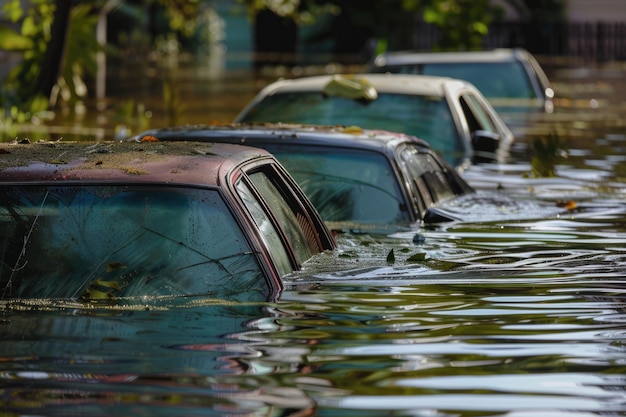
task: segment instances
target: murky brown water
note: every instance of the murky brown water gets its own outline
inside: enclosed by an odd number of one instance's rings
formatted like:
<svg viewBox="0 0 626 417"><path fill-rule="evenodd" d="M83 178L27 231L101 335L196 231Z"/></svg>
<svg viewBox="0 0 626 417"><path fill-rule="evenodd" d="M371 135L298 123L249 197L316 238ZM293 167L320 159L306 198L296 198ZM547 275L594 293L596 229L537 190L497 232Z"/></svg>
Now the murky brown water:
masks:
<svg viewBox="0 0 626 417"><path fill-rule="evenodd" d="M579 207L567 213L541 212L539 218L520 220L486 218L475 224L457 224L387 236L340 235L340 250L320 257L287 279L287 288L278 304L216 304L211 300L146 301L146 308L99 309L70 302L7 303L0 305L0 409L3 415L90 416L118 415L147 416L237 416L463 416L556 417L626 416L626 206L626 98L625 69L612 67L589 70L570 68L550 73L563 95L556 113L532 122L518 140L509 165L474 167L464 175L481 191L497 192L550 206L558 200L573 200ZM243 72L221 80L191 77L181 86L184 108L179 122L227 121L262 85ZM563 151L553 178L529 178L531 140L556 131ZM160 127L165 114L150 91L156 79L147 78L134 99L152 109L151 127ZM111 103L97 126L107 135L118 122L134 129L132 119L118 119ZM120 101L129 97L121 93L139 81L117 81L115 97ZM395 249L395 264L385 262L389 249ZM69 116L64 123L83 125Z"/></svg>

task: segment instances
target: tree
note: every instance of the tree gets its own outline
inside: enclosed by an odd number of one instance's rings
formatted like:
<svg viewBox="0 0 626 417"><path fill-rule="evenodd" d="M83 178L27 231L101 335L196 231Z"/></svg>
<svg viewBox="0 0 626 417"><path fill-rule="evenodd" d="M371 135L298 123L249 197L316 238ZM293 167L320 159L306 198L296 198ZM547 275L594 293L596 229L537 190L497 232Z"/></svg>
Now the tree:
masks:
<svg viewBox="0 0 626 417"><path fill-rule="evenodd" d="M86 76L95 75L97 71L96 54L104 49L95 36L98 17L98 11L106 6L107 0L29 0L27 8L18 0L7 0L0 10L12 26L0 26L0 49L21 52L23 57L21 63L12 70L2 82L0 93L0 108L4 109L4 114L14 115L20 112L20 120L28 119L33 113L53 107L60 102L74 103L86 97L87 89L84 80ZM196 21L200 0L147 0L152 4L157 5L163 9L168 17L168 29L183 37L192 34L196 28Z"/></svg>
<svg viewBox="0 0 626 417"><path fill-rule="evenodd" d="M423 16L424 21L435 25L440 31L440 39L434 47L435 50L477 50L482 49L482 40L487 35L489 25L494 18L501 16L503 12L501 8L492 6L490 0L432 0L424 7Z"/></svg>
<svg viewBox="0 0 626 417"><path fill-rule="evenodd" d="M2 11L8 19L19 27L19 32L7 27L2 28L8 39L0 46L7 47L11 50L22 52L23 56L21 63L12 70L2 82L0 102L6 113L13 115L20 112L20 119L27 119L36 112L47 109L56 102L53 97L72 102L83 97L86 93L82 79L86 73L95 72L95 53L99 47L95 40L94 31L96 20L93 12L96 2L86 2L75 4L69 0L31 0L25 10L19 0L12 0L4 4Z"/></svg>
<svg viewBox="0 0 626 417"><path fill-rule="evenodd" d="M69 23L69 19L72 7L72 0L58 0L53 12L52 22L47 46L45 50L41 64L41 68L34 89L34 94L46 97L50 97L54 86L56 85L58 76L61 69Z"/></svg>
<svg viewBox="0 0 626 417"><path fill-rule="evenodd" d="M441 34L439 41L432 47L437 50L468 50L481 48L483 38L487 35L489 24L503 14L502 9L491 5L491 0L309 0L239 0L247 5L252 16L267 10L285 19L290 19L298 25L309 23L324 14L334 15L329 29L315 35L320 39L325 36L332 40L337 47L336 52L357 52L367 41L376 40L381 49L407 49L412 48L417 23L420 19L437 27Z"/></svg>

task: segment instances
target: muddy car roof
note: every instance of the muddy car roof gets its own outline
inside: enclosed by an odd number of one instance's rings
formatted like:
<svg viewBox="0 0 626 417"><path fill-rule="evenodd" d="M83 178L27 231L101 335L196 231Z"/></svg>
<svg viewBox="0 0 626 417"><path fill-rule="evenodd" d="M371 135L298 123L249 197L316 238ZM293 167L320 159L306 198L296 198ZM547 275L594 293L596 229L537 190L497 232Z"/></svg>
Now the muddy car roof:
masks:
<svg viewBox="0 0 626 417"><path fill-rule="evenodd" d="M98 182L115 181L127 181L151 183L181 183L208 186L217 184L220 171L224 172L244 161L254 158L271 157L265 150L232 144L194 143L112 142L39 142L26 144L0 143L0 181L6 182L17 181L94 181Z"/></svg>
<svg viewBox="0 0 626 417"><path fill-rule="evenodd" d="M432 151L431 146L426 142L413 136L381 130L362 129L357 126L340 127L330 126L272 123L238 123L226 125L192 125L150 130L129 139L138 142L154 137L166 141L210 141L212 137L227 137L238 139L238 143L242 145L254 146L254 140L262 138L266 142L312 144L317 144L332 147L353 147L363 149L371 149L394 148L397 144L409 141L417 144L427 151Z"/></svg>

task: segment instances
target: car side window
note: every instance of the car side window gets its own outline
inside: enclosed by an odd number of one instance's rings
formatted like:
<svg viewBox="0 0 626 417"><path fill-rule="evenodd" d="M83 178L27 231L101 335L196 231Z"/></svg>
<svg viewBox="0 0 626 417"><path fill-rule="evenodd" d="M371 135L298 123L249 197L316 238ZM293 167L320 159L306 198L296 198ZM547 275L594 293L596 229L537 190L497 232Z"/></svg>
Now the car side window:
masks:
<svg viewBox="0 0 626 417"><path fill-rule="evenodd" d="M400 158L403 166L410 180L411 186L416 197L416 201L421 212L432 205L440 201L446 200L455 196L454 190L440 164L435 160L435 156L429 153L420 151L417 147L411 146L407 146L400 152Z"/></svg>
<svg viewBox="0 0 626 417"><path fill-rule="evenodd" d="M262 203L257 197L248 184L242 180L237 181L236 187L237 191L258 227L260 231L260 236L264 242L266 247L270 249L270 255L280 275L284 275L293 271L293 269L288 251L285 247L278 230L271 220Z"/></svg>
<svg viewBox="0 0 626 417"><path fill-rule="evenodd" d="M467 121L470 133L471 133L477 130L483 130L495 133L498 133L496 128L487 110L481 102L472 94L465 94L460 97L460 102Z"/></svg>
<svg viewBox="0 0 626 417"><path fill-rule="evenodd" d="M337 147L297 146L282 145L269 149L279 160L295 179L326 222L391 223L403 223L410 221L410 215L393 167L383 153Z"/></svg>
<svg viewBox="0 0 626 417"><path fill-rule="evenodd" d="M294 196L290 187L279 178L277 173L268 169L248 173L248 177L252 185L263 201L256 199L250 187L246 186L242 180L237 184L237 188L244 199L253 216L263 233L273 256L282 269L281 274L289 272L322 250L318 242L317 235L311 224L307 214ZM292 264L288 247L292 248L295 265ZM273 214L269 215L263 205Z"/></svg>
<svg viewBox="0 0 626 417"><path fill-rule="evenodd" d="M276 217L291 246L294 249L298 264L301 264L315 254L321 251L316 239L314 232L306 215L294 198L290 191L291 189L287 192L268 176L261 172L256 172L249 175L250 179L261 194Z"/></svg>

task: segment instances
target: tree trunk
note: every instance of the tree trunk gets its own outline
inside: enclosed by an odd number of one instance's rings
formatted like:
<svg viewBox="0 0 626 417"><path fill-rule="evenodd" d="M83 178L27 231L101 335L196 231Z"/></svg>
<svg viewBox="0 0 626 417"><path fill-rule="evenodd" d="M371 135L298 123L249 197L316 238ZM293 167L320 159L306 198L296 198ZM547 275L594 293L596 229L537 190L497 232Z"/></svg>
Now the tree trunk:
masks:
<svg viewBox="0 0 626 417"><path fill-rule="evenodd" d="M69 24L72 0L57 0L54 18L51 28L51 37L42 62L41 69L37 82L35 92L44 96L50 98L52 90L56 83L61 70L65 45Z"/></svg>

